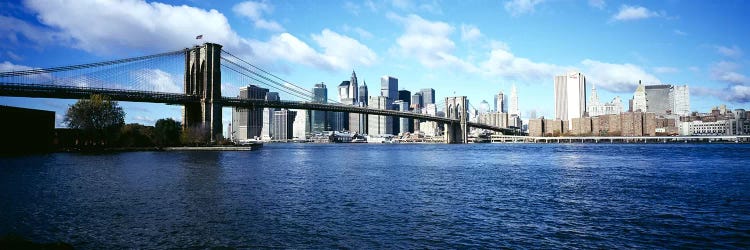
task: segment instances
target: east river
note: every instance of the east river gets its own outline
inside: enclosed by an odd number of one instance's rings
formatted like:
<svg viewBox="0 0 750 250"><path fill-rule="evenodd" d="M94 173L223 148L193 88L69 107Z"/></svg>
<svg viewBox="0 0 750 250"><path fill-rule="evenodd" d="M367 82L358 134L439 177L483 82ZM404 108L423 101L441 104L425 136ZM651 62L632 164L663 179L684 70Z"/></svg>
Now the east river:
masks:
<svg viewBox="0 0 750 250"><path fill-rule="evenodd" d="M142 248L199 248L222 247L247 248L503 248L709 248L750 248L750 144L478 144L458 145L288 144L267 144L263 149L250 152L135 152L104 154L61 153L0 158L0 236L16 235L35 242L66 242L80 249Z"/></svg>

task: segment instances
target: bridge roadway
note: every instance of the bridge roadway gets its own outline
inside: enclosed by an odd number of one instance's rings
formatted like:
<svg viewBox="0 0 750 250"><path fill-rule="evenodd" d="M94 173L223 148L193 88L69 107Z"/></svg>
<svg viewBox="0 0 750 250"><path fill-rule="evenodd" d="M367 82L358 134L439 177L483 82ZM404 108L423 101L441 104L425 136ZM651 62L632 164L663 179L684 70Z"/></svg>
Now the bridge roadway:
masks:
<svg viewBox="0 0 750 250"><path fill-rule="evenodd" d="M194 103L200 103L200 97L176 93L155 92L131 90L85 87L31 84L24 84L0 82L0 96L70 99L83 99L88 98L93 94L100 94L108 96L114 100L121 101L156 103L179 105ZM433 116L416 113L390 110L373 109L341 104L316 103L295 101L270 101L250 99L242 99L234 97L223 97L218 102L223 106L251 108L284 108L341 112L370 114L409 118L453 124L460 120ZM501 132L505 134L513 134L515 130L497 127L479 123L467 122L467 126Z"/></svg>

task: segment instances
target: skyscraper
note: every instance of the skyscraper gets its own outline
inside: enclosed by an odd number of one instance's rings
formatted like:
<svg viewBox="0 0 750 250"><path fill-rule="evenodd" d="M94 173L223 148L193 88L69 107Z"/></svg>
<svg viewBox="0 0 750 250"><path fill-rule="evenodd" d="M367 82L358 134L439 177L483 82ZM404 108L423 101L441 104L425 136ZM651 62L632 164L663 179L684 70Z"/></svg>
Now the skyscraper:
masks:
<svg viewBox="0 0 750 250"><path fill-rule="evenodd" d="M273 115L275 111L280 110L277 108L263 108L263 123L260 138L263 140L271 140L273 137ZM265 100L270 101L278 101L280 100L278 92L267 92L266 95Z"/></svg>
<svg viewBox="0 0 750 250"><path fill-rule="evenodd" d="M360 100L359 101L358 80L356 74L353 69L352 74L349 83L350 84L348 88L349 92L348 97L352 99L353 101L352 103L356 105Z"/></svg>
<svg viewBox="0 0 750 250"><path fill-rule="evenodd" d="M398 92L398 96L397 100L401 100L405 102L409 103L411 98L411 92L407 90L399 90Z"/></svg>
<svg viewBox="0 0 750 250"><path fill-rule="evenodd" d="M674 103L672 99L672 85L649 85L645 87L646 105L648 112L652 112L658 115L665 115L672 112L673 107L672 107Z"/></svg>
<svg viewBox="0 0 750 250"><path fill-rule="evenodd" d="M435 90L431 88L424 88L420 90L420 91L422 95L422 103L425 108L427 104L434 104L435 102Z"/></svg>
<svg viewBox="0 0 750 250"><path fill-rule="evenodd" d="M285 109L280 109L282 110L274 111L273 118L273 139L276 140L285 141L293 138L293 128L296 112Z"/></svg>
<svg viewBox="0 0 750 250"><path fill-rule="evenodd" d="M646 92L644 87L641 82L640 80L639 83L632 100L632 110L630 111L636 112L634 111L648 112L647 99Z"/></svg>
<svg viewBox="0 0 750 250"><path fill-rule="evenodd" d="M390 76L385 76L381 77L381 95L387 97L388 101L387 105L394 103L392 102L398 99L398 79L394 77Z"/></svg>
<svg viewBox="0 0 750 250"><path fill-rule="evenodd" d="M690 102L689 89L687 85L682 86L674 86L673 92L673 114L682 116L686 116L690 114Z"/></svg>
<svg viewBox="0 0 750 250"><path fill-rule="evenodd" d="M521 116L519 107L518 102L517 90L515 84L513 84L511 89L510 98L509 111L509 115L516 115L519 117Z"/></svg>
<svg viewBox="0 0 750 250"><path fill-rule="evenodd" d="M350 103L349 103L351 99L350 94L350 81L342 81L342 83L338 86L337 95L338 93L339 102L345 104L352 104Z"/></svg>
<svg viewBox="0 0 750 250"><path fill-rule="evenodd" d="M407 132L411 132L410 128L412 125L412 119L408 118L400 117L402 118L397 118L399 121L399 130L398 132L402 134ZM397 101L393 103L398 107L397 110L405 112L408 111L409 107L409 101L397 100Z"/></svg>
<svg viewBox="0 0 750 250"><path fill-rule="evenodd" d="M295 118L293 124L293 138L299 140L306 140L308 135L310 131L309 114L310 114L308 110L298 109L300 110L291 110L296 112Z"/></svg>
<svg viewBox="0 0 750 250"><path fill-rule="evenodd" d="M234 108L232 114L232 137L238 140L243 140L252 139L260 137L263 124L263 113L261 108ZM240 88L238 97L242 99L264 99L269 90L265 88L263 88L253 85L248 85L250 86Z"/></svg>
<svg viewBox="0 0 750 250"><path fill-rule="evenodd" d="M416 110L416 109L420 109L424 107L422 101L422 96L421 92L416 92L411 96L410 108Z"/></svg>
<svg viewBox="0 0 750 250"><path fill-rule="evenodd" d="M366 83L366 81L363 81L363 85L359 87L358 96L358 102L363 103L366 107L368 103L368 89Z"/></svg>
<svg viewBox="0 0 750 250"><path fill-rule="evenodd" d="M393 134L393 117L389 116L375 115L368 115L368 134L371 135L389 134ZM384 96L371 96L368 101L369 105L368 107L372 109L380 109L384 110L388 109L387 98Z"/></svg>
<svg viewBox="0 0 750 250"><path fill-rule="evenodd" d="M499 93L495 95L494 102L494 109L496 112L500 112L507 113L508 111L508 99L501 90Z"/></svg>
<svg viewBox="0 0 750 250"><path fill-rule="evenodd" d="M317 133L322 132L326 130L327 116L327 111L319 111L315 110L311 112L311 133ZM317 103L327 103L327 86L323 83L319 83L314 86L313 91L313 98L312 102Z"/></svg>
<svg viewBox="0 0 750 250"><path fill-rule="evenodd" d="M560 120L569 121L574 118L579 118L583 117L586 111L586 83L585 76L579 72L570 72L565 75L556 76L554 85L555 93L555 117ZM573 128L570 122L568 124L569 128Z"/></svg>

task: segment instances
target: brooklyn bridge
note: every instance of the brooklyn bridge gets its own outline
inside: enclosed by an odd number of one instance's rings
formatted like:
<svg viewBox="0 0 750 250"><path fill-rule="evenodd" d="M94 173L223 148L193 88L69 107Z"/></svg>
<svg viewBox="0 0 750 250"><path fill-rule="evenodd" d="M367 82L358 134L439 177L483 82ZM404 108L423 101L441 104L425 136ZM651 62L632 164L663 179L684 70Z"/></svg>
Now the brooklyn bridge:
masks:
<svg viewBox="0 0 750 250"><path fill-rule="evenodd" d="M517 132L512 129L498 127L468 121L468 101L465 96L445 97L444 109L445 117L403 111L378 109L341 104L334 101L330 103L313 102L312 92L282 79L276 75L222 49L221 44L207 43L199 46L163 53L102 62L47 68L21 70L0 73L0 96L70 99L84 99L93 94L102 94L119 101L172 104L183 106L183 127L203 126L212 137L222 136L222 107L250 108L282 108L355 113L408 118L437 122L444 125L446 143L466 143L470 126L508 134ZM222 82L231 82L243 85L255 84L283 92L294 100L269 101L264 99L250 99L222 96ZM162 85L156 80L171 74L176 75L185 74L181 90Z"/></svg>

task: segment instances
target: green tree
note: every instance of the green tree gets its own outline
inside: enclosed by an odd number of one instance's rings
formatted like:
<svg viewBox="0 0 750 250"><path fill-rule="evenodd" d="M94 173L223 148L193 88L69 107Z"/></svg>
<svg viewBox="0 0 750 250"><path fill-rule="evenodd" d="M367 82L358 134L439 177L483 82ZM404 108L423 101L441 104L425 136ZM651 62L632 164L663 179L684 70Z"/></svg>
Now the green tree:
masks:
<svg viewBox="0 0 750 250"><path fill-rule="evenodd" d="M117 136L120 128L124 125L124 119L125 113L116 101L112 101L109 97L102 95L94 94L88 99L81 99L74 104L70 105L64 117L64 121L71 128L79 129L83 131L87 140L96 145L107 144L108 141L113 141L115 136Z"/></svg>
<svg viewBox="0 0 750 250"><path fill-rule="evenodd" d="M156 121L154 132L154 138L156 145L161 147L166 146L175 146L180 144L180 139L182 126L181 123L170 118L165 119L160 119Z"/></svg>
<svg viewBox="0 0 750 250"><path fill-rule="evenodd" d="M150 147L154 146L154 140L153 142L154 132L154 127L146 126L140 124L134 123L132 124L126 124L121 130L121 134L119 140L119 146L124 147Z"/></svg>

